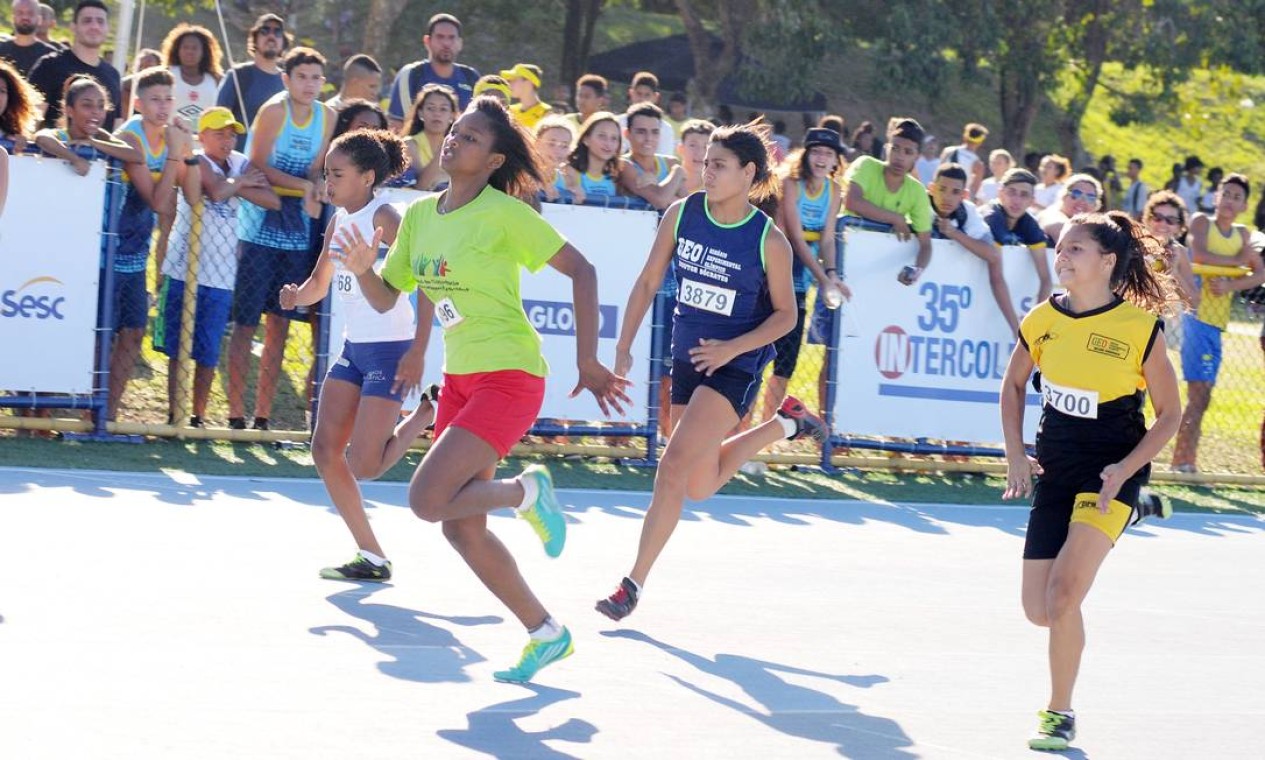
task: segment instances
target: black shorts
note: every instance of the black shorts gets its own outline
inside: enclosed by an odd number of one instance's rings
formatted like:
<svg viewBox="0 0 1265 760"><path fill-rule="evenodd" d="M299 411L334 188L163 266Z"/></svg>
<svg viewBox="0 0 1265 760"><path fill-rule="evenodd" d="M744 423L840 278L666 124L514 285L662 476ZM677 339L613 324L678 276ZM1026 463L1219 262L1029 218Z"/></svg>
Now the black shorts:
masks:
<svg viewBox="0 0 1265 760"><path fill-rule="evenodd" d="M1066 541L1073 518L1077 495L1084 493L1097 494L1102 488L1101 471L1109 462L1103 462L1094 466L1048 469L1037 478L1025 541L1023 559L1055 559ZM1150 465L1146 465L1122 485L1115 500L1136 509L1141 489L1149 479ZM1123 531L1124 525L1117 534L1108 536L1114 543Z"/></svg>
<svg viewBox="0 0 1265 760"><path fill-rule="evenodd" d="M301 285L312 273L316 261L309 250L287 250L268 247L241 240L238 249L238 261L231 318L234 323L240 326L254 327L258 325L262 314L266 312L293 320L308 321L311 317L312 307L302 307L287 311L280 309L279 293L282 286L288 284Z"/></svg>
<svg viewBox="0 0 1265 760"><path fill-rule="evenodd" d="M793 330L775 341L773 345L776 351L776 355L773 364L773 375L780 378L787 379L793 376L796 369L804 334L806 318L806 294L797 292L796 296L797 308L797 321Z"/></svg>
<svg viewBox="0 0 1265 760"><path fill-rule="evenodd" d="M763 369L754 373L728 366L721 367L709 377L695 370L692 364L686 361L674 360L672 364L672 373L671 404L676 405L687 405L697 387L706 386L725 397L730 403L740 419L746 416L757 396L759 391Z"/></svg>

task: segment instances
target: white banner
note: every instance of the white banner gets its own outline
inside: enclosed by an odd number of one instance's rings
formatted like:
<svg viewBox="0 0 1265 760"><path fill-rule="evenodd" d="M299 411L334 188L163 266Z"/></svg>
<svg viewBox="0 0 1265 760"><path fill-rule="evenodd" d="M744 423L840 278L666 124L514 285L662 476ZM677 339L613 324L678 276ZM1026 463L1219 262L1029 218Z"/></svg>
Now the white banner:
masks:
<svg viewBox="0 0 1265 760"><path fill-rule="evenodd" d="M1002 441L998 392L1015 340L992 295L986 264L953 241L934 240L931 264L913 286L901 286L895 278L902 267L915 261L917 241L899 242L894 235L849 229L846 234L845 269L854 298L844 309L838 384L834 408L835 430L841 433L987 443ZM1022 316L1033 305L1039 282L1029 250L1019 247L1002 248L1003 270L1016 311ZM1039 397L1029 389L1025 419L1025 440L1032 441L1039 415ZM1047 256L1047 263L1053 280L1052 256Z"/></svg>
<svg viewBox="0 0 1265 760"><path fill-rule="evenodd" d="M104 163L94 161L88 176L78 176L61 160L14 155L9 162L9 193L0 223L0 342L6 357L0 364L0 389L12 391L81 394L92 393L100 268L102 214L106 189Z"/></svg>
<svg viewBox="0 0 1265 760"><path fill-rule="evenodd" d="M543 216L597 268L600 317L598 357L609 367L613 366L615 347L629 290L639 275L654 239L658 222L657 213L544 203ZM604 419L592 395L586 392L575 398L568 398L578 379L571 280L549 267L534 275L522 272L521 293L525 314L542 338L542 349L550 371L540 418L596 421ZM629 394L634 404L619 421L645 424L648 419L647 390L652 310L642 324L632 344L634 385ZM427 352L424 384L439 381L443 360L443 331L436 320ZM337 297L331 299L330 354L331 362L340 354L343 342L342 305ZM396 189L387 191L403 213L405 203L423 193Z"/></svg>

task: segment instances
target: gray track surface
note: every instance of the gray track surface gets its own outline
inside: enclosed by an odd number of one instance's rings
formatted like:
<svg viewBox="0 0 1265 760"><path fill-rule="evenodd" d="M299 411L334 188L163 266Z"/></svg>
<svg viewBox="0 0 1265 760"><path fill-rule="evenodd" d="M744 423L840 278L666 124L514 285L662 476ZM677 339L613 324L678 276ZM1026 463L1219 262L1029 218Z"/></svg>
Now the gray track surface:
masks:
<svg viewBox="0 0 1265 760"><path fill-rule="evenodd" d="M756 758L1036 758L1025 745L1047 693L1044 632L1025 622L1019 604L1020 555L1027 512L1021 508L932 506L720 497L688 508L634 615L617 626L591 609L630 567L648 494L562 491L571 524L563 558L548 561L527 525L499 512L490 520L543 600L575 635L577 655L542 672L531 687L495 683L490 673L516 660L525 633L471 575L435 527L411 516L400 484L367 484L375 528L395 564L395 580L384 587L321 581L317 569L349 559L355 549L319 482L0 469L0 758ZM1260 758L1265 707L1265 519L1188 514L1128 533L1108 560L1085 607L1089 641L1076 700L1081 732L1071 758Z"/></svg>

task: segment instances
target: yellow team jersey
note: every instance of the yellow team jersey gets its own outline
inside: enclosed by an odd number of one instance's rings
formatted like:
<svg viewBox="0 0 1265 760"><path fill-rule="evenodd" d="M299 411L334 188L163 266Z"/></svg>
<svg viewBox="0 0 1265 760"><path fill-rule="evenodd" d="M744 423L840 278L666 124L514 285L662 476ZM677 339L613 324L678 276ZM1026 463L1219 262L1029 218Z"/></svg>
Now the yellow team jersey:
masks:
<svg viewBox="0 0 1265 760"><path fill-rule="evenodd" d="M1199 277L1201 294L1200 303L1195 315L1196 319L1211 326L1224 330L1229 322L1233 293L1218 295L1212 293L1208 277ZM1226 259L1225 265L1240 254L1243 243L1243 229L1241 225L1233 224L1228 235L1222 233L1215 223L1210 220L1207 236L1207 252L1213 256Z"/></svg>
<svg viewBox="0 0 1265 760"><path fill-rule="evenodd" d="M1142 368L1159 334L1162 324L1156 316L1120 298L1101 308L1075 315L1060 304L1061 296L1054 296L1028 313L1020 326L1020 339L1039 371L1044 414L1042 427L1047 427L1054 417L1060 422L1073 422L1069 418L1078 418L1077 426L1139 414L1146 385Z"/></svg>
<svg viewBox="0 0 1265 760"><path fill-rule="evenodd" d="M542 101L525 110L520 103L516 103L510 106L510 112L517 121L523 126L532 131L539 121L552 111L552 107L548 104Z"/></svg>

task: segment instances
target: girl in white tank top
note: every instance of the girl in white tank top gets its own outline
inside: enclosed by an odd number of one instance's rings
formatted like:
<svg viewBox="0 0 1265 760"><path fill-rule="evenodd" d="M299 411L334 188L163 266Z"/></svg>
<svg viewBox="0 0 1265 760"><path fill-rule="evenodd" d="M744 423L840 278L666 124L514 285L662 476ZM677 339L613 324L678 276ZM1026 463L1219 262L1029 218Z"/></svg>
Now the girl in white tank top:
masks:
<svg viewBox="0 0 1265 760"><path fill-rule="evenodd" d="M350 530L360 552L345 565L321 569L320 577L338 580L387 581L392 569L367 520L357 479L377 477L396 464L434 417L435 389L424 391L419 407L401 422L402 398L420 386L426 344L417 340L413 306L405 293L385 312L378 312L365 300L356 277L342 267L334 233L354 229L380 247L380 257L394 240L400 223L399 211L374 193L384 182L402 172L408 161L404 139L382 130L356 130L333 140L324 162L329 200L338 208L326 231L325 247L313 273L301 286L286 284L279 295L283 308L316 304L333 288L345 313L344 347L322 384L312 447L313 457L332 500Z"/></svg>

